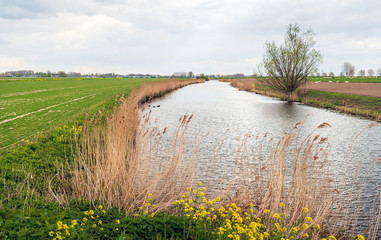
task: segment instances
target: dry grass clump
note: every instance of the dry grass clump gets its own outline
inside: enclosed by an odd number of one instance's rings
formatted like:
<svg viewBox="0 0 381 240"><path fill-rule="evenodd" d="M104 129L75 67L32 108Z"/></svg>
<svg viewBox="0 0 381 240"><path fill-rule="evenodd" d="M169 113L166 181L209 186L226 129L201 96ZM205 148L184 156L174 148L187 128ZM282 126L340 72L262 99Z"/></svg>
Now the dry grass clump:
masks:
<svg viewBox="0 0 381 240"><path fill-rule="evenodd" d="M173 201L180 198L188 186L192 186L197 181L203 181L208 190L205 194L209 198L222 198L217 207L233 202L244 210L252 203L254 214L265 217L267 212L276 213L281 212L280 206L287 205L285 227L290 228L299 224L300 218L305 208L309 208L309 215L313 220L313 224L319 224L323 230L336 235L340 231L352 228L350 235L354 236L357 223L358 209L347 209L345 202L358 199L359 195L353 194L344 195L345 189L338 189L328 161L329 147L327 140L316 133L321 128L330 127L328 123L323 123L304 139L298 139L303 122L296 123L294 132L275 142L266 135L262 138L257 136L257 145L253 147L246 145L245 140L237 149L237 154L228 162L222 162L216 157L207 162L200 162L198 151L201 143L195 142L190 146L184 142L185 131L193 116L182 116L168 141L162 141L164 135L169 134L166 129L160 129L151 126L149 113L139 118L139 104L149 96L180 87L196 81L168 81L143 85L139 91L132 92L116 113L113 114L105 125L101 124L83 127L83 137L75 152L75 166L64 190L67 198L73 197L101 203L106 206L116 206L130 214L136 212L149 200L156 207L151 211L173 211ZM206 171L201 172L201 165ZM353 183L348 189L354 188Z"/></svg>
<svg viewBox="0 0 381 240"><path fill-rule="evenodd" d="M221 80L219 81L230 82L232 86L237 88L241 90L250 91L254 91L255 89L255 85L257 81L256 79L224 79L226 80Z"/></svg>

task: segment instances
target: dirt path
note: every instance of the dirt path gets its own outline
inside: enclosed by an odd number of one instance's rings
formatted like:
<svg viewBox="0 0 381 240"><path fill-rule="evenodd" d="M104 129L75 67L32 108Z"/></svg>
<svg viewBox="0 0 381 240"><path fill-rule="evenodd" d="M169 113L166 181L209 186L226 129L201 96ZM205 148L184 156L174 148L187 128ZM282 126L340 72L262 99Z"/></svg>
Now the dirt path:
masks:
<svg viewBox="0 0 381 240"><path fill-rule="evenodd" d="M381 98L381 83L338 83L330 82L332 83L326 82L310 82L302 89L311 90L324 91L350 94L377 97Z"/></svg>

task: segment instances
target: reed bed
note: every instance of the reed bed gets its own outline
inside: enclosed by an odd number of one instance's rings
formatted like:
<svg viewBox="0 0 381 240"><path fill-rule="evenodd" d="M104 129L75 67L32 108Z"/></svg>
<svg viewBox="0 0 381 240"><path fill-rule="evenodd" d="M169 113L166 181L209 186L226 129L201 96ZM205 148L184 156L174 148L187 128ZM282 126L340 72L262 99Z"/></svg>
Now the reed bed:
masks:
<svg viewBox="0 0 381 240"><path fill-rule="evenodd" d="M319 129L330 127L328 123L323 123L304 139L299 139L299 132L304 122L300 122L295 125L295 131L277 141L263 137L258 139L256 146L247 146L244 141L238 148L230 163L222 163L216 156L207 163L200 161L198 150L202 142L196 140L191 143L185 141L186 128L191 122L192 116L181 116L178 126L173 127L173 131L168 132L167 128L159 129L152 125L149 113L139 117L139 106L153 96L196 82L192 81L169 81L145 84L137 91L132 92L119 109L109 116L106 123L99 123L99 119L90 119L83 128L83 135L75 150L75 164L61 195L56 198L63 202L71 198L83 199L109 207L118 207L129 215L136 212L148 202L154 204L152 212L174 212L173 202L181 197L189 186L193 186L200 180L208 190L205 194L210 198L220 198L217 208L232 202L246 210L252 203L254 213L262 217L268 212L280 212L281 203L285 204L287 210L284 222L287 229L300 224L300 218L307 207L314 224L318 224L322 227L312 239L318 239L319 234L324 233L332 234L344 239L350 236L355 236L358 216L360 206L347 206L347 202L358 198L361 193L354 193L355 185L348 180L348 189L340 189L336 183L328 158L329 146L326 139L318 134ZM370 239L377 239L377 225L380 221L380 210L371 229L367 231ZM252 88L252 81L244 84L247 88ZM163 142L163 136L170 134L168 140ZM207 172L200 172L202 165Z"/></svg>

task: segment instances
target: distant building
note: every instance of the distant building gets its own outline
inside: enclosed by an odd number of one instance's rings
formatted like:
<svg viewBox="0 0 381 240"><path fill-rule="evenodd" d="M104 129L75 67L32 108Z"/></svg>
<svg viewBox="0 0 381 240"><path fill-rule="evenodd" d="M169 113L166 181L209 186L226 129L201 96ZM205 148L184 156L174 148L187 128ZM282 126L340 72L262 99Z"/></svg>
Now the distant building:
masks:
<svg viewBox="0 0 381 240"><path fill-rule="evenodd" d="M188 74L188 78L194 78L196 76L192 73L194 72L189 72Z"/></svg>
<svg viewBox="0 0 381 240"><path fill-rule="evenodd" d="M176 72L172 74L172 77L175 78L187 78L187 73L185 72Z"/></svg>
<svg viewBox="0 0 381 240"><path fill-rule="evenodd" d="M237 78L241 78L245 77L245 75L241 73L236 73L238 74L234 74L233 77Z"/></svg>
<svg viewBox="0 0 381 240"><path fill-rule="evenodd" d="M234 78L241 78L245 77L245 75L241 73L237 73L237 74L230 75L226 75L223 77Z"/></svg>
<svg viewBox="0 0 381 240"><path fill-rule="evenodd" d="M81 73L75 72L71 72L67 73L67 76L70 77L81 77L82 76Z"/></svg>

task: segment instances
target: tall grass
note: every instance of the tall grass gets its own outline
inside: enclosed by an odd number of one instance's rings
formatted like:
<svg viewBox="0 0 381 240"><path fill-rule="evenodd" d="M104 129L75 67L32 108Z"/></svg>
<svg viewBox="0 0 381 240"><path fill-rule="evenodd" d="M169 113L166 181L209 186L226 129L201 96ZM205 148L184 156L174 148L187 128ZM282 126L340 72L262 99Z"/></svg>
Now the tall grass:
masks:
<svg viewBox="0 0 381 240"><path fill-rule="evenodd" d="M358 198L361 193L354 193L354 184L348 182L348 189L341 189L336 184L329 160L329 145L326 138L320 137L318 129L330 127L328 123L323 123L304 139L300 139L299 134L303 122L296 123L294 132L276 141L265 136L263 138L257 137L257 146L251 148L242 142L231 162L222 162L217 158L212 158L209 163L201 162L198 150L201 142L196 141L191 144L184 142L187 127L193 116L181 116L178 125L171 134L165 129L158 129L151 125L149 114L139 117L139 104L150 96L183 86L189 82L179 81L144 84L139 91L132 92L119 109L112 114L106 124L100 123L101 112L96 119L90 119L83 129L83 137L75 149L75 164L61 195L56 198L63 202L73 197L101 203L106 206L116 206L130 214L135 212L149 200L154 206L153 211L173 211L172 202L179 199L188 186L194 185L196 181L202 180L208 189L207 196L210 198L221 197L220 206L232 201L245 210L250 203L254 203L254 213L261 217L268 211L279 212L281 202L286 204L288 210L285 223L288 228L299 224L305 207L309 209L309 214L314 220L313 224L320 224L321 228L320 233L326 232L344 238L355 235L359 210L360 206L346 206L347 201ZM372 229L374 240L377 235L377 226ZM165 134L170 134L169 141L162 141ZM199 171L202 166L207 170L203 173ZM379 216L375 221L380 221Z"/></svg>

